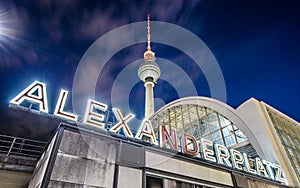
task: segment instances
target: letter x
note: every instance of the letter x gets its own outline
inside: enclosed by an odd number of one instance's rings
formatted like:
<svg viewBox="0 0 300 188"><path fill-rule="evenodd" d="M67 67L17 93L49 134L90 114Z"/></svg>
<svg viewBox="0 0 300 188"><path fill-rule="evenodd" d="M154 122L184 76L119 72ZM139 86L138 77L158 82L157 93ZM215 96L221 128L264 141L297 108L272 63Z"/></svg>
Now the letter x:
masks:
<svg viewBox="0 0 300 188"><path fill-rule="evenodd" d="M127 123L136 116L130 113L131 114L129 114L124 118L122 114L119 109L115 108L114 108L112 109L115 116L119 122L109 129L109 131L117 133L115 132L119 131L122 127L124 132L124 133L126 137L134 138L133 137L133 135Z"/></svg>

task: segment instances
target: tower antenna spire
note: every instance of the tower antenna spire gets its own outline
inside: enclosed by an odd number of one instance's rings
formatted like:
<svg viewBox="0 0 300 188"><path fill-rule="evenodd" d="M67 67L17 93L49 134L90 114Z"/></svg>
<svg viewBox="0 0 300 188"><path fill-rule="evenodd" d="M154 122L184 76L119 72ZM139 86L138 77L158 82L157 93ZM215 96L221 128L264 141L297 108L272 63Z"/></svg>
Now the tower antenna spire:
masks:
<svg viewBox="0 0 300 188"><path fill-rule="evenodd" d="M151 38L150 31L150 14L147 15L148 21L147 29L148 31L147 35L148 41L148 43L147 50L151 51L149 50L151 50L150 41L150 36Z"/></svg>

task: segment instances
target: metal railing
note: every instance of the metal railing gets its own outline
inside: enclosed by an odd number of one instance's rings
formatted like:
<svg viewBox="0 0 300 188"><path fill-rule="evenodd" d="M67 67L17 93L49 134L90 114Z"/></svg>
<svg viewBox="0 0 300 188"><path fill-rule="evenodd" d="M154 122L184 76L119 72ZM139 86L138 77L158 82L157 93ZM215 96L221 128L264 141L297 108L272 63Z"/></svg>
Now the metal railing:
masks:
<svg viewBox="0 0 300 188"><path fill-rule="evenodd" d="M40 141L34 140L33 140L17 137L10 136L6 135L1 135L0 133L0 153L4 154L8 156L21 156L37 158L41 156L43 151L47 144L48 143Z"/></svg>

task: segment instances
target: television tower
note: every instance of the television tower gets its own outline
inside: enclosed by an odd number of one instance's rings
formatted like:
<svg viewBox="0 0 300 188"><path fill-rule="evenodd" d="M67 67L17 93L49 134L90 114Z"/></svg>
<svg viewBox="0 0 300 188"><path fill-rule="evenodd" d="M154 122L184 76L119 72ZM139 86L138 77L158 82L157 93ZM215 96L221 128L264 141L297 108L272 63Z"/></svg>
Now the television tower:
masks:
<svg viewBox="0 0 300 188"><path fill-rule="evenodd" d="M155 61L156 60L154 51L151 51L150 42L150 36L151 38L150 31L150 14L148 14L148 23L147 28L148 32L147 35L148 43L146 52L144 54L144 61L140 66L138 70L138 75L140 79L140 80L144 82L145 92L145 118L147 118L153 114L154 114L154 99L153 88L159 77L161 72L159 66Z"/></svg>

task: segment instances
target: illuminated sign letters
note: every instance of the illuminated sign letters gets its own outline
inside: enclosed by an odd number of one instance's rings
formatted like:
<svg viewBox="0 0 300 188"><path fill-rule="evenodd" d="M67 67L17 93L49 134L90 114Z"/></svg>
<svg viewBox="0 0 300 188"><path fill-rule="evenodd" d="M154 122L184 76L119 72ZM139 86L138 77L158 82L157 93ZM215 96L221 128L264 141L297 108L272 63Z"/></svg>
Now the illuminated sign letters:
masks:
<svg viewBox="0 0 300 188"><path fill-rule="evenodd" d="M143 136L144 136L149 139L150 139L151 143L155 145L158 145L157 138L156 140L155 131L154 133L153 128L150 120L146 119L144 119L140 126L140 128L139 128L135 137L136 139L143 140Z"/></svg>
<svg viewBox="0 0 300 188"><path fill-rule="evenodd" d="M184 152L185 153L189 155L194 156L198 155L199 151L199 148L196 138L188 134L184 133L183 136Z"/></svg>
<svg viewBox="0 0 300 188"><path fill-rule="evenodd" d="M233 168L240 170L243 170L244 159L242 154L238 151L233 149L230 149L230 153L233 166Z"/></svg>
<svg viewBox="0 0 300 188"><path fill-rule="evenodd" d="M98 111L105 112L107 111L107 105L96 101L94 100L89 99L87 105L83 121L84 124L86 124L94 126L99 126L99 127L104 129L105 128L105 124L104 121L105 115L100 113L98 113Z"/></svg>
<svg viewBox="0 0 300 188"><path fill-rule="evenodd" d="M127 123L136 116L132 114L129 114L124 118L120 110L116 108L114 108L112 109L115 116L119 122L108 130L115 133L116 133L122 128L126 137L133 138L133 135Z"/></svg>
<svg viewBox="0 0 300 188"><path fill-rule="evenodd" d="M13 104L19 105L25 101L40 105L39 106L39 110L42 112L48 113L48 107L46 89L46 85L43 83L36 81L35 81L21 92L14 98L9 102Z"/></svg>
<svg viewBox="0 0 300 188"><path fill-rule="evenodd" d="M199 142L194 136L184 133L178 134L175 129L170 129L170 133L164 125L160 125L157 137L150 120L146 119L143 120L135 136L133 134L128 123L136 116L130 113L124 116L118 108L112 108L113 113L117 120L116 124L108 128L106 124L106 116L108 108L106 104L90 99L88 99L84 116L81 123L84 124L98 127L102 129L108 129L109 132L116 134L123 133L125 137L151 143L153 145L184 153L195 158L201 158L209 162L214 163L238 170L253 174L283 183L286 183L286 179L284 178L281 166L259 158L249 159L246 153L241 153L233 148L229 150L224 146L219 144L215 144L211 141L202 138ZM48 113L48 105L46 89L46 85L41 82L35 81L26 88L10 101L10 103L21 107L23 103L29 104L28 103L37 105L39 111L46 113ZM53 114L54 116L78 123L78 115L65 111L65 106L69 92L65 90L61 90Z"/></svg>
<svg viewBox="0 0 300 188"><path fill-rule="evenodd" d="M54 115L60 117L70 120L75 121L77 121L78 116L74 114L67 112L64 111L64 108L66 100L68 93L69 92L65 90L61 90L56 106L54 111Z"/></svg>
<svg viewBox="0 0 300 188"><path fill-rule="evenodd" d="M213 142L205 139L203 138L201 138L201 142L203 155L204 159L212 162L216 162L216 158L214 156L215 154L213 150Z"/></svg>
<svg viewBox="0 0 300 188"><path fill-rule="evenodd" d="M177 138L177 134L175 129L171 129L171 133L168 132L165 126L160 126L160 132L159 130L160 136L160 147L170 148L170 149L174 150L178 150Z"/></svg>

